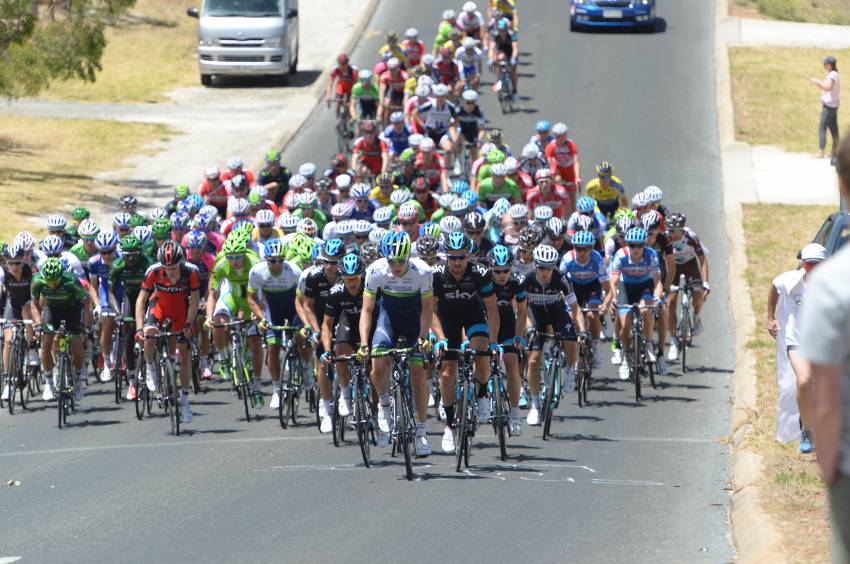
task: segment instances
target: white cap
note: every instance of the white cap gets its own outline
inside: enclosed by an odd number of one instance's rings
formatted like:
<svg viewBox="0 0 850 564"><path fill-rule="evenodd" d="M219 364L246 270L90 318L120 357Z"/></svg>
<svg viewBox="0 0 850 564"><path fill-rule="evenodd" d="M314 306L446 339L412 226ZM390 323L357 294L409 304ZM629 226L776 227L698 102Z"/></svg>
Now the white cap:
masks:
<svg viewBox="0 0 850 564"><path fill-rule="evenodd" d="M810 243L803 247L801 251L801 260L804 262L808 262L812 263L824 261L826 258L826 250L822 245L815 243Z"/></svg>

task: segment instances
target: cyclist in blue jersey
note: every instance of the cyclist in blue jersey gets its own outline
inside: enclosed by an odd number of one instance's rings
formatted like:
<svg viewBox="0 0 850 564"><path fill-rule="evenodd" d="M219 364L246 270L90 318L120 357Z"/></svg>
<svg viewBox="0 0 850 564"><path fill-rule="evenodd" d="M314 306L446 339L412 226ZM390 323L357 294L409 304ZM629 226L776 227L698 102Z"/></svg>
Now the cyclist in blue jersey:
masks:
<svg viewBox="0 0 850 564"><path fill-rule="evenodd" d="M294 324L296 319L295 300L301 270L292 262L284 260L286 249L280 239L269 239L264 245L265 262L254 265L250 270L247 291L247 299L249 307L258 320L258 329L265 332L268 353L267 364L273 387L273 394L269 405L270 409L277 410L280 404L280 355L282 340L282 332L269 329L267 325L277 325Z"/></svg>
<svg viewBox="0 0 850 564"><path fill-rule="evenodd" d="M571 238L573 249L567 252L561 259L559 269L571 282L580 307L589 309L586 315L591 332L591 345L593 352L593 368L599 368L602 364L602 357L597 353L601 331L601 316L608 308L613 297L609 285L610 277L606 269L604 259L601 254L594 249L596 239L592 232L586 231L578 231Z"/></svg>
<svg viewBox="0 0 850 564"><path fill-rule="evenodd" d="M398 111L392 113L389 118L390 124L384 131L382 137L388 146L390 162L395 163L403 151L409 147L408 138L412 133L411 129L405 124L403 112Z"/></svg>
<svg viewBox="0 0 850 564"><path fill-rule="evenodd" d="M90 294L94 302L94 316L101 316L101 327L100 341L103 354L104 366L100 376L101 381L107 382L112 380L113 361L112 346L114 327L114 318L104 314L115 314L116 312L109 298L109 275L111 266L117 256L119 240L117 234L113 231L104 231L99 233L95 241L98 254L92 257L88 262L89 278L91 289ZM123 299L123 293L121 288L115 288L115 297L119 300Z"/></svg>
<svg viewBox="0 0 850 564"><path fill-rule="evenodd" d="M663 287L657 251L646 246L648 235L642 227L632 227L626 234L625 239L627 247L618 250L611 261L610 270L612 292L619 291L618 304L619 304L620 336L621 350L628 350L631 337L631 312L627 305L636 304L643 306L657 305L662 302ZM656 357L652 341L653 329L653 315L650 309L642 310L644 336L646 344L646 354L649 361L655 363ZM612 358L612 362L620 360L619 376L623 380L629 379L629 366L620 353L619 358Z"/></svg>
<svg viewBox="0 0 850 564"><path fill-rule="evenodd" d="M374 262L367 270L363 302L359 323L360 343L359 355L367 357L371 350L378 352L395 347L399 337L403 338L409 347L427 346L427 338L433 315L432 271L430 267L420 259L410 257L411 243L409 236L404 232L391 232L381 241L381 250L384 257ZM424 369L424 360L420 351L410 357L411 390L415 403L417 419L415 447L417 456L428 456L432 452L426 433L426 425L429 391ZM378 445L386 446L389 441L389 432L393 425L390 414L389 375L392 360L388 357L373 360L371 379L379 397L378 416ZM372 326L372 316L377 306L378 312L375 332L370 345L369 338Z"/></svg>

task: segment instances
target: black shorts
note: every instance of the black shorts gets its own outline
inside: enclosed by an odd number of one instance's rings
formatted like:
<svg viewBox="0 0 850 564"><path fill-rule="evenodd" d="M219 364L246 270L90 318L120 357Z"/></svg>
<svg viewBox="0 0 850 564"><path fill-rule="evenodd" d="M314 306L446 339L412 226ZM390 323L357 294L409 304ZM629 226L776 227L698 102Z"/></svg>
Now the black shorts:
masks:
<svg viewBox="0 0 850 564"><path fill-rule="evenodd" d="M686 282L690 288L701 288L703 283L702 276L699 266L699 263L695 258L683 264L677 264L673 282L673 284L678 284L681 275L685 275Z"/></svg>
<svg viewBox="0 0 850 564"><path fill-rule="evenodd" d="M449 348L455 349L459 348L463 340L464 332L467 339L479 336L488 337L489 331L483 308L478 308L475 310L467 312L460 310L449 315L444 315L438 314ZM457 360L457 353L447 352L444 356L444 360Z"/></svg>
<svg viewBox="0 0 850 564"><path fill-rule="evenodd" d="M498 335L498 341L505 351L506 352L515 352L514 341L516 334L516 320L513 314L509 316L503 316L500 311L500 323ZM512 351L508 351L508 347L511 347Z"/></svg>
<svg viewBox="0 0 850 564"><path fill-rule="evenodd" d="M144 327L149 327L147 326L155 327L158 329L162 329L160 321L153 315L149 309L146 313L143 321ZM183 344L188 342L187 338L182 334L176 337L177 343ZM170 332L181 330L179 328L169 327Z"/></svg>
<svg viewBox="0 0 850 564"><path fill-rule="evenodd" d="M588 305L600 305L602 302L602 287L600 282L597 280L589 284L573 284L573 289L580 307L588 307Z"/></svg>
<svg viewBox="0 0 850 564"><path fill-rule="evenodd" d="M607 217L612 217L615 213L619 207L619 200L612 200L604 202L597 201L597 205L600 211Z"/></svg>
<svg viewBox="0 0 850 564"><path fill-rule="evenodd" d="M18 321L23 320L22 309L26 304L16 306L4 295L5 306L3 308L3 318L10 320L14 320Z"/></svg>
<svg viewBox="0 0 850 564"><path fill-rule="evenodd" d="M570 314L566 309L566 305L562 308L551 309L544 313L537 312L533 309L529 309L533 327L538 331L548 333L552 333L563 336L565 340L575 342L578 337L576 329ZM535 336L529 344L529 350L541 350L543 345L543 340L539 336Z"/></svg>
<svg viewBox="0 0 850 564"><path fill-rule="evenodd" d="M338 319L334 333L334 339L337 344L347 344L355 348L359 348L359 318L352 319L348 312L342 311Z"/></svg>
<svg viewBox="0 0 850 564"><path fill-rule="evenodd" d="M52 325L55 330L58 330L62 321L65 321L65 328L68 333L72 335L79 335L81 332L82 305L68 309L60 309L46 305L41 316L44 323Z"/></svg>
<svg viewBox="0 0 850 564"><path fill-rule="evenodd" d="M372 120L376 119L378 105L377 100L373 99L360 99L360 118L365 120L366 119Z"/></svg>

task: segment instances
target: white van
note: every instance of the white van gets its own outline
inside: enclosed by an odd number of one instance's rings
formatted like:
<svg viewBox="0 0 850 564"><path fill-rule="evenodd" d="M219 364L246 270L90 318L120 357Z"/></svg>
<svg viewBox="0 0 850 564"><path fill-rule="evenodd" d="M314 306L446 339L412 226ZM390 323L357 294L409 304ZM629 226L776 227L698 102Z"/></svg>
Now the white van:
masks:
<svg viewBox="0 0 850 564"><path fill-rule="evenodd" d="M264 75L285 76L297 73L299 35L298 20L298 0L203 0L201 9L187 8L187 15L199 19L199 36L198 53L201 84L210 87L214 75L248 76Z"/></svg>

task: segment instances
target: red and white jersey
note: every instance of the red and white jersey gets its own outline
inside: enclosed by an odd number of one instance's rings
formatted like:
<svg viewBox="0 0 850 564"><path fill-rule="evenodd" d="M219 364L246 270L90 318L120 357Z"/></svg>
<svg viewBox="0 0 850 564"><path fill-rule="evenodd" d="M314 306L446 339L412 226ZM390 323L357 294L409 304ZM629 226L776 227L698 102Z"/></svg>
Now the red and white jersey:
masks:
<svg viewBox="0 0 850 564"><path fill-rule="evenodd" d="M408 62L407 68L419 65L426 49L423 41L419 40L411 40L407 39L400 43L401 48L404 52Z"/></svg>
<svg viewBox="0 0 850 564"><path fill-rule="evenodd" d="M557 185L550 190L548 194L543 194L538 187L533 188L529 190L526 196L526 203L530 211L533 211L537 206L544 205L548 206L552 208L554 217L564 218L565 210L564 204L570 201L570 196L564 187Z"/></svg>
<svg viewBox="0 0 850 564"><path fill-rule="evenodd" d="M471 13L465 11L461 11L457 18L457 24L466 34L474 34L484 27L484 20L481 12L477 10Z"/></svg>
<svg viewBox="0 0 850 564"><path fill-rule="evenodd" d="M550 168L562 170L570 168L574 165L577 155L577 147L575 143L572 139L567 139L566 143L559 145L556 140L551 141L546 147L545 152L546 156L550 163Z"/></svg>

